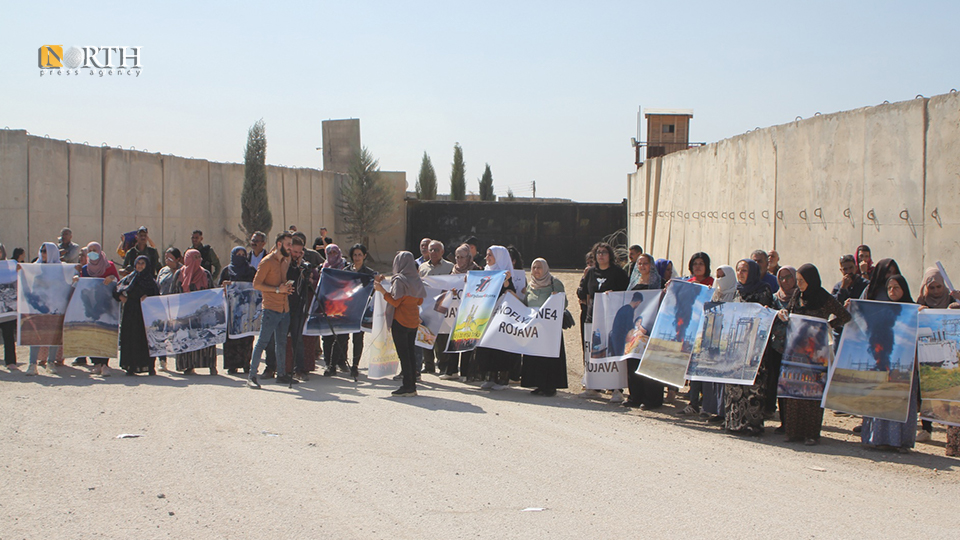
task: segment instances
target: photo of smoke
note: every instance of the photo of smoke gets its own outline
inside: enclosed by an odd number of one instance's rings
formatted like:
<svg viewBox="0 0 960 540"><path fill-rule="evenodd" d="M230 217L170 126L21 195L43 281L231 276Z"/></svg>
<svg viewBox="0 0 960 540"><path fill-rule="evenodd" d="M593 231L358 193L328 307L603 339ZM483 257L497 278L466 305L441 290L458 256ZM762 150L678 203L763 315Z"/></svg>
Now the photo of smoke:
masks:
<svg viewBox="0 0 960 540"><path fill-rule="evenodd" d="M0 262L0 323L17 317L17 273L16 268L17 262L14 260L4 260Z"/></svg>
<svg viewBox="0 0 960 540"><path fill-rule="evenodd" d="M907 421L909 402L917 348L918 305L860 300L852 300L849 309L852 320L845 325L834 365L830 371L822 402L822 407L852 414L901 422Z"/></svg>
<svg viewBox="0 0 960 540"><path fill-rule="evenodd" d="M641 358L648 342L660 307L661 290L645 290L641 291L609 291L595 295L593 306L593 321L591 347L589 359L593 363L601 363L628 358Z"/></svg>
<svg viewBox="0 0 960 540"><path fill-rule="evenodd" d="M303 335L311 336L347 334L362 331L361 322L368 300L373 292L373 275L323 268L316 294L313 298L307 320L304 324Z"/></svg>
<svg viewBox="0 0 960 540"><path fill-rule="evenodd" d="M225 342L227 335L226 306L224 288L215 288L179 294L145 297L141 303L150 356L174 355L198 350Z"/></svg>
<svg viewBox="0 0 960 540"><path fill-rule="evenodd" d="M948 309L929 309L919 312L917 352L922 400L919 414L923 419L954 426L960 426L960 311Z"/></svg>
<svg viewBox="0 0 960 540"><path fill-rule="evenodd" d="M224 288L228 317L228 338L233 339L259 335L262 316L262 293L254 288L252 283L242 282L231 282Z"/></svg>
<svg viewBox="0 0 960 540"><path fill-rule="evenodd" d="M50 345L62 345L63 323L68 303L73 292L72 278L77 272L74 264L51 264L35 263L33 264L21 264L18 274L18 326L19 331L18 344L23 346Z"/></svg>
<svg viewBox="0 0 960 540"><path fill-rule="evenodd" d="M775 317L777 312L755 303L728 302L724 303L706 302L703 309L703 315L699 322L698 335L686 374L686 379L710 382L749 385L754 383Z"/></svg>
<svg viewBox="0 0 960 540"><path fill-rule="evenodd" d="M833 331L826 320L798 315L791 315L787 324L785 347L782 359L781 371L778 383L778 398L821 400L826 385L829 367L834 363L833 340Z"/></svg>
<svg viewBox="0 0 960 540"><path fill-rule="evenodd" d="M685 384L687 369L696 339L704 304L712 299L713 290L703 285L672 279L667 285L664 296L637 373L678 388Z"/></svg>
<svg viewBox="0 0 960 540"><path fill-rule="evenodd" d="M112 296L117 283L104 284L103 278L80 278L76 284L65 314L63 333L63 357L98 357L109 358L118 356L118 340L120 316L120 303Z"/></svg>

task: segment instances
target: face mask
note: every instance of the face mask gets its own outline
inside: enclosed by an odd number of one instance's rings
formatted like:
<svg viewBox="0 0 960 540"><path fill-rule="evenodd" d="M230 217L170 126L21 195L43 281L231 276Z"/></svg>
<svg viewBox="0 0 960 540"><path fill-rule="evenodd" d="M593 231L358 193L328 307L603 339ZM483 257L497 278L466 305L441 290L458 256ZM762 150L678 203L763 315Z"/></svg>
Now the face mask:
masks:
<svg viewBox="0 0 960 540"><path fill-rule="evenodd" d="M100 257L99 253L93 252L92 252L87 255L89 260L89 261L94 262L98 261Z"/></svg>

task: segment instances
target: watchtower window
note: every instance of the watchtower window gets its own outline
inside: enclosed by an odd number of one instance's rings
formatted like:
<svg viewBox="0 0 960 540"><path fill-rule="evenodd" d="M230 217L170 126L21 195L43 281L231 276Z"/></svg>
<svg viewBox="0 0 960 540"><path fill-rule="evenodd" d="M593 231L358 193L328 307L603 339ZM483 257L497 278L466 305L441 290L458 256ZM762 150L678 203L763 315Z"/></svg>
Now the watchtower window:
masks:
<svg viewBox="0 0 960 540"><path fill-rule="evenodd" d="M663 125L662 126L662 133L675 133L675 124L665 124Z"/></svg>

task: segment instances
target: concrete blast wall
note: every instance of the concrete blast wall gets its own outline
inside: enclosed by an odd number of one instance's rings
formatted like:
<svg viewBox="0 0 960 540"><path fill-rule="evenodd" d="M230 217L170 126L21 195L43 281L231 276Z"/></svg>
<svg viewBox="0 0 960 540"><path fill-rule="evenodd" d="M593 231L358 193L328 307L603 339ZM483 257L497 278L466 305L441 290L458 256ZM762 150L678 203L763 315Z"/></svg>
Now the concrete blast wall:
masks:
<svg viewBox="0 0 960 540"><path fill-rule="evenodd" d="M916 296L923 270L940 260L960 284L960 212L948 204L960 198L960 121L960 94L951 94L825 115L759 130L704 146L648 160L637 172L628 176L628 232L631 243L638 243L658 258L670 258L685 275L688 258L698 250L709 253L714 267L734 263L757 249L778 249L783 265L799 266L810 261L819 268L825 287L839 280L838 259L843 254L853 254L859 243L871 246L874 260L895 258Z"/></svg>
<svg viewBox="0 0 960 540"><path fill-rule="evenodd" d="M72 227L76 243L100 242L113 261L119 262L115 250L122 234L145 225L158 248L189 248L192 230L203 230L205 243L212 245L224 264L228 264L231 247L247 240L240 229L244 166L138 151L95 147L32 136L21 130L0 130L0 240L10 254L15 247L25 247L31 260L43 241L56 241L62 226ZM320 170L267 166L268 198L274 222L272 234L292 224L307 235L309 244L325 225L336 242L350 244L336 226L337 179L345 175ZM372 251L377 260L391 260L405 239L404 198L406 187L405 173L383 173L393 198L389 230L372 241Z"/></svg>

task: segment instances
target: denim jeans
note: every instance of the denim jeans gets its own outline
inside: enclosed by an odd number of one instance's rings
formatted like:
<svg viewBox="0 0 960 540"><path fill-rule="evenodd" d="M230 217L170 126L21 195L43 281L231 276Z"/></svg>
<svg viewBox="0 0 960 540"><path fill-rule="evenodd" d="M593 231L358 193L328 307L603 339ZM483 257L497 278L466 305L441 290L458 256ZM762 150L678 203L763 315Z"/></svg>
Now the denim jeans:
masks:
<svg viewBox="0 0 960 540"><path fill-rule="evenodd" d="M46 348L48 349L47 358L47 366L53 366L57 359L58 346L51 346L47 347L41 346L29 346L29 365L37 365L39 355L41 349Z"/></svg>
<svg viewBox="0 0 960 540"><path fill-rule="evenodd" d="M255 342L251 358L250 377L257 376L262 354L268 343L273 339L275 346L277 361L276 369L278 378L286 375L286 337L289 329L290 319L290 312L281 313L267 309L263 309L260 333Z"/></svg>

